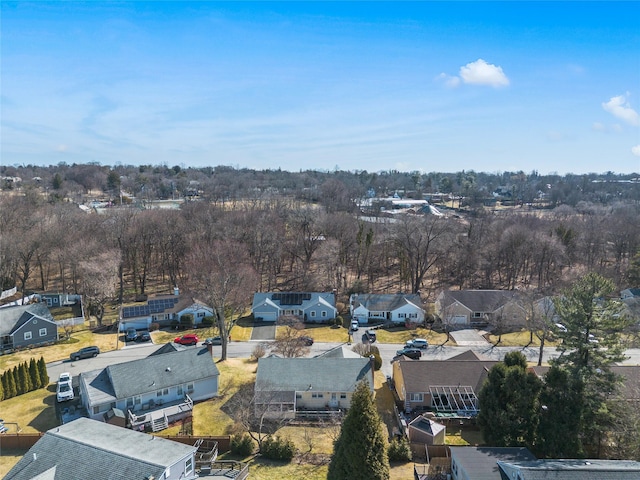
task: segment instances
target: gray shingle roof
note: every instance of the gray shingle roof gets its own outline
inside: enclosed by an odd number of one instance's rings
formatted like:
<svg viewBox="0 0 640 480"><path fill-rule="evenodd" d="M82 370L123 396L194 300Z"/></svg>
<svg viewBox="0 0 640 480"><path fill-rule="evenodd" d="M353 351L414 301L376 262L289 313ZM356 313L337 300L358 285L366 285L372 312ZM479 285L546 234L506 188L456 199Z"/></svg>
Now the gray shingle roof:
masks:
<svg viewBox="0 0 640 480"><path fill-rule="evenodd" d="M256 389L264 391L306 391L310 384L315 391L324 392L350 392L354 390L358 382L366 378L371 385L371 369L370 360L364 357L354 358L319 357L313 358L291 358L267 357L259 359L256 381Z"/></svg>
<svg viewBox="0 0 640 480"><path fill-rule="evenodd" d="M42 437L12 469L5 478L9 480L30 480L35 478L57 480L84 480L94 478L113 480L143 479L152 476L159 479L166 469L195 452L195 447L186 445L116 426L84 418L80 419L50 430Z"/></svg>
<svg viewBox="0 0 640 480"><path fill-rule="evenodd" d="M495 290L465 290L457 291L451 290L445 292L444 300L443 302L444 306L448 306L456 301L465 306L473 312L493 312L507 303L515 299L517 294L515 291Z"/></svg>
<svg viewBox="0 0 640 480"><path fill-rule="evenodd" d="M105 403L114 398L121 399L211 377L218 376L219 372L207 348L188 348L186 349L158 355L154 355L141 359L109 366L102 370L96 370L80 374L80 381L86 385L92 404L99 403Z"/></svg>
<svg viewBox="0 0 640 480"><path fill-rule="evenodd" d="M0 308L0 335L10 335L14 330L30 320L34 315L50 321L54 321L53 317L50 312L46 304L42 303L33 303L35 304L13 306Z"/></svg>
<svg viewBox="0 0 640 480"><path fill-rule="evenodd" d="M307 300L302 300L302 303L297 303L294 305L303 310L307 309L309 306L314 305L320 302L335 308L335 295L331 292L256 292L253 297L252 310L263 304L266 301L283 308L288 306L291 304L283 303L277 299L273 299L274 295L285 295L284 299L288 296L302 295L307 294L310 298Z"/></svg>
<svg viewBox="0 0 640 480"><path fill-rule="evenodd" d="M500 461L530 461L536 459L534 455L527 449L523 447L458 447L451 446L450 450L452 458L473 480L500 480L501 477L497 462Z"/></svg>
<svg viewBox="0 0 640 480"><path fill-rule="evenodd" d="M519 479L526 480L638 480L640 476L640 462L625 460L607 460L589 459L585 460L567 459L550 459L546 460L522 461L498 461L499 468L505 473L505 478L513 478L507 475L512 472L519 472Z"/></svg>
<svg viewBox="0 0 640 480"><path fill-rule="evenodd" d="M379 311L388 312L393 311L409 303L413 304L422 309L422 302L419 294L358 294L354 299L354 303L353 307L356 308L361 305L370 311Z"/></svg>
<svg viewBox="0 0 640 480"><path fill-rule="evenodd" d="M404 382L406 392L429 392L429 386L439 386L458 385L471 386L478 393L491 368L499 362L495 361L461 360L448 360L418 361L398 359Z"/></svg>

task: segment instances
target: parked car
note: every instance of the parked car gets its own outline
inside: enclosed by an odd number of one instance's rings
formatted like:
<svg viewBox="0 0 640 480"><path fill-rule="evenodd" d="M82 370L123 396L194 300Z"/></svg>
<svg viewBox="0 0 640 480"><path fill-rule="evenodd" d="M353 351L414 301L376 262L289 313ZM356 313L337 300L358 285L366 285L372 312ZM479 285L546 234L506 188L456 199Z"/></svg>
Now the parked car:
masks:
<svg viewBox="0 0 640 480"><path fill-rule="evenodd" d="M202 343L205 345L222 345L222 340L220 336L215 336L217 337L212 337L206 338L204 342Z"/></svg>
<svg viewBox="0 0 640 480"><path fill-rule="evenodd" d="M126 329L125 340L128 341L134 341L138 335L136 329L134 328L128 328Z"/></svg>
<svg viewBox="0 0 640 480"><path fill-rule="evenodd" d="M151 337L149 332L147 331L139 331L141 332L137 332L137 334L134 340L134 341L139 343L151 341Z"/></svg>
<svg viewBox="0 0 640 480"><path fill-rule="evenodd" d="M74 394L72 385L70 381L66 381L62 382L58 382L56 392L56 397L58 402L68 401L74 399Z"/></svg>
<svg viewBox="0 0 640 480"><path fill-rule="evenodd" d="M421 350L417 348L408 348L406 347L396 352L396 355L401 356L405 356L412 359L417 360L415 359L420 359L422 354Z"/></svg>
<svg viewBox="0 0 640 480"><path fill-rule="evenodd" d="M314 341L313 338L312 338L308 336L303 336L299 338L299 341L305 346L309 346L313 345Z"/></svg>
<svg viewBox="0 0 640 480"><path fill-rule="evenodd" d="M376 334L374 330L368 329L365 333L366 338L369 342L370 343L374 343L376 340L377 339Z"/></svg>
<svg viewBox="0 0 640 480"><path fill-rule="evenodd" d="M357 331L359 328L359 324L357 320L352 320L350 326L351 331Z"/></svg>
<svg viewBox="0 0 640 480"><path fill-rule="evenodd" d="M426 339L419 338L415 338L417 339L410 340L406 342L405 347L410 348L414 348L425 349L428 347L428 343Z"/></svg>
<svg viewBox="0 0 640 480"><path fill-rule="evenodd" d="M88 346L90 347L85 347L76 352L70 354L70 358L73 362L73 360L77 360L89 358L97 356L101 352L97 346Z"/></svg>
<svg viewBox="0 0 640 480"><path fill-rule="evenodd" d="M70 383L72 382L72 378L71 374L67 372L64 372L59 375L58 383L63 383L67 382Z"/></svg>
<svg viewBox="0 0 640 480"><path fill-rule="evenodd" d="M183 345L196 345L199 341L199 337L195 334L185 334L184 336L178 337L174 339L174 343L177 343Z"/></svg>

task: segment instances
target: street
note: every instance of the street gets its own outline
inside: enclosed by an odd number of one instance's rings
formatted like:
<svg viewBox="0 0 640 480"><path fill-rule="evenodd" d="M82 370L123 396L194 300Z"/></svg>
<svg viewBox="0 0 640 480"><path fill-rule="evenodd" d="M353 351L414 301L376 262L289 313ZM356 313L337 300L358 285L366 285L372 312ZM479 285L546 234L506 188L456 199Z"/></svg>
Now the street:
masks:
<svg viewBox="0 0 640 480"><path fill-rule="evenodd" d="M61 372L70 372L74 377L83 372L104 368L110 365L146 357L162 346L151 344L134 344L115 351L105 352L94 358L75 361L68 360L53 362L47 365L48 374L51 381L56 381ZM537 363L539 348L475 346L470 347L450 346L430 346L422 351L422 360L441 360L450 358L467 350L471 350L493 360L501 360L507 352L517 350L525 354L529 362ZM392 371L391 362L397 350L402 348L402 344L391 344L375 343L379 350L383 360L381 371L386 376L390 376ZM228 358L246 358L250 357L257 343L269 344L270 342L230 342L228 346ZM314 356L341 345L349 345L342 343L315 343L310 349L309 356ZM623 364L640 365L640 349L631 349L626 351L627 359ZM558 353L554 347L546 347L544 350L543 363L547 363L551 359L556 357ZM219 358L221 351L221 346L213 346L214 357ZM203 348L200 343L198 346L189 348Z"/></svg>

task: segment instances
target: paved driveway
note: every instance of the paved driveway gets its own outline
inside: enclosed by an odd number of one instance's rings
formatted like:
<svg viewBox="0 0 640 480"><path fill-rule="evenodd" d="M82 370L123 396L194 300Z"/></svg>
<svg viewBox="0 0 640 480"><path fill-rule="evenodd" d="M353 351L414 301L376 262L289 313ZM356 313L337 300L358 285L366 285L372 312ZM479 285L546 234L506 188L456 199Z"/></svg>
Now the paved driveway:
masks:
<svg viewBox="0 0 640 480"><path fill-rule="evenodd" d="M490 344L477 330L471 329L465 329L451 332L451 335L459 347L460 346L471 346L475 347L486 346Z"/></svg>
<svg viewBox="0 0 640 480"><path fill-rule="evenodd" d="M251 337L251 340L261 341L270 340L275 340L276 328L275 322L272 324L258 324L254 325Z"/></svg>

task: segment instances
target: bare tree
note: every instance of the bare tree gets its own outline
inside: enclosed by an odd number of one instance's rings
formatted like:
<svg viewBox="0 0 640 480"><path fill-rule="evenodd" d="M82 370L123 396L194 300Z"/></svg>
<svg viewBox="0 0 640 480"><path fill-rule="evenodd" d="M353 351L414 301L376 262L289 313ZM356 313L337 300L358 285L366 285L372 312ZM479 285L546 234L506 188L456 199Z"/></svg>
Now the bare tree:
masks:
<svg viewBox="0 0 640 480"><path fill-rule="evenodd" d="M272 351L286 358L302 357L308 353L309 349L302 340L302 330L305 326L297 318L291 317L281 317L278 321L277 334L276 339L272 344Z"/></svg>
<svg viewBox="0 0 640 480"><path fill-rule="evenodd" d="M99 327L102 325L106 303L114 297L116 292L118 277L118 268L120 264L120 255L118 251L114 249L101 252L96 254L93 258L80 262L80 273L82 280L83 293L87 304L89 313L95 315Z"/></svg>
<svg viewBox="0 0 640 480"><path fill-rule="evenodd" d="M249 304L251 294L255 291L258 281L257 275L251 266L246 250L242 244L227 242L216 241L209 243L198 243L189 254L186 263L188 274L188 284L191 290L195 293L213 309L219 333L222 340L222 348L221 361L226 360L229 335L236 315L244 311Z"/></svg>

